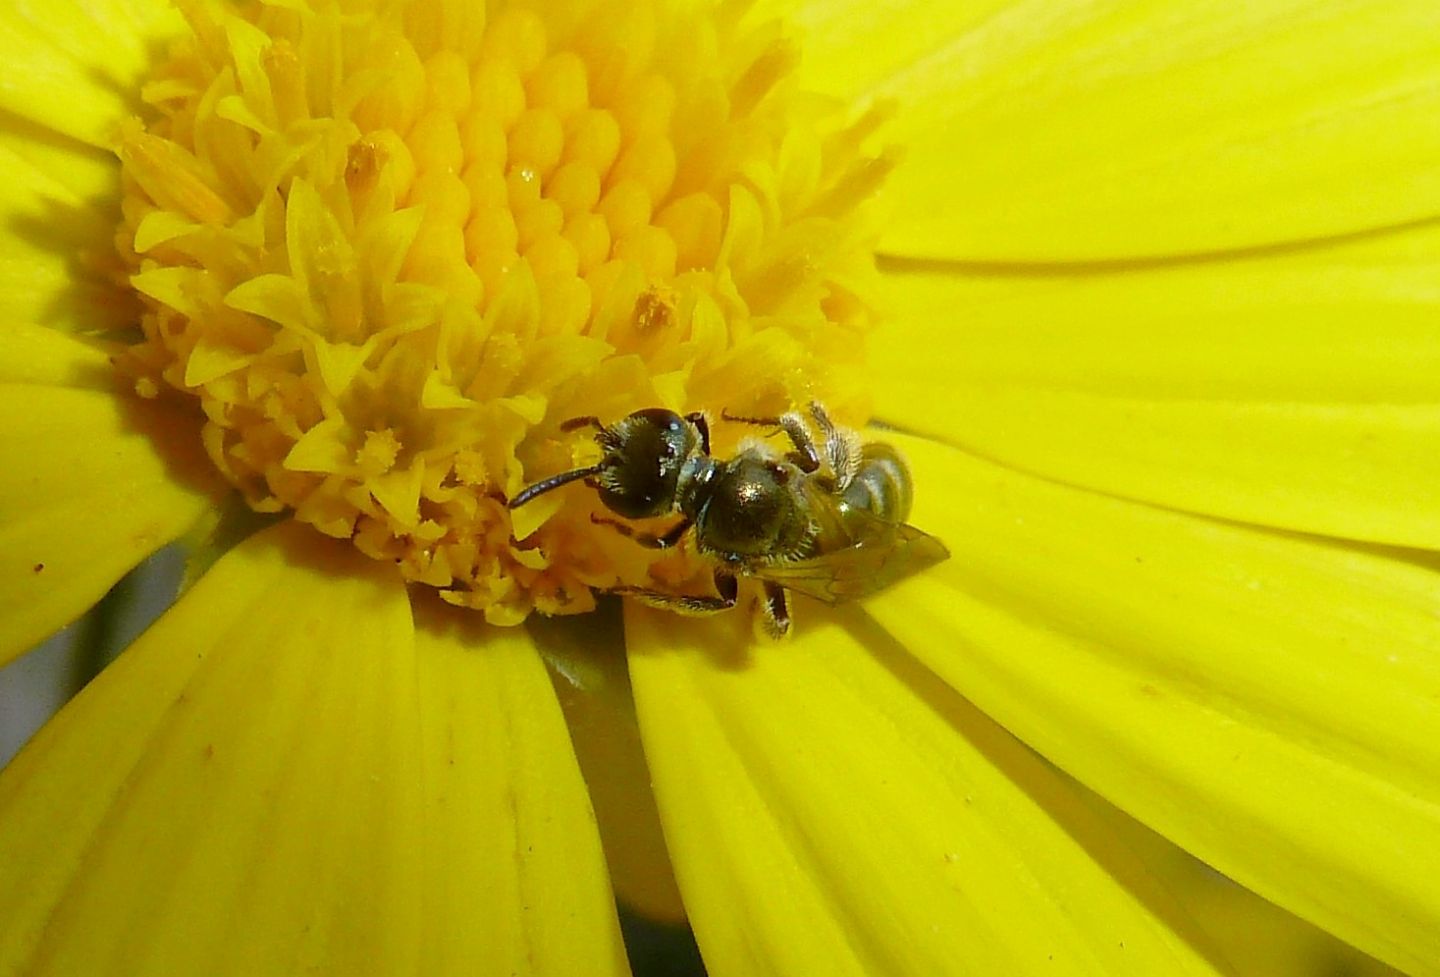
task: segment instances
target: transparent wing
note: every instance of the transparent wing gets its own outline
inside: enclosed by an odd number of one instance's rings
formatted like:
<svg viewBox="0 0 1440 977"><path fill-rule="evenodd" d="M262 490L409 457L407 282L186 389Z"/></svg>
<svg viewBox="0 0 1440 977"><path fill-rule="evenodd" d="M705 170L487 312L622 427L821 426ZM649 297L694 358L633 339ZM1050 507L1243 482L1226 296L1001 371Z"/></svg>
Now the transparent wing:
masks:
<svg viewBox="0 0 1440 977"><path fill-rule="evenodd" d="M850 546L809 559L774 564L758 569L751 575L831 605L862 598L875 593L896 582L948 559L949 551L940 540L910 525L885 523L878 520Z"/></svg>

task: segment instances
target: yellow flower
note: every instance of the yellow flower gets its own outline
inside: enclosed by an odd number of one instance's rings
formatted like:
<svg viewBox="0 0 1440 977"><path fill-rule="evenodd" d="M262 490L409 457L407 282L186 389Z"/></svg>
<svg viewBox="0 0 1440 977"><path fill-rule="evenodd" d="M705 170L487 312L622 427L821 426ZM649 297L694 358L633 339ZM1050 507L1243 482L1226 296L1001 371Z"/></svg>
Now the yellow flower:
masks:
<svg viewBox="0 0 1440 977"><path fill-rule="evenodd" d="M1215 974L1229 967L1165 891L1166 867L1131 844L1122 810L1256 892L1408 974L1440 974L1440 451L1440 6L1418 0L813 2L737 4L360 0L55 0L0 10L0 210L7 218L0 258L0 657L8 659L80 614L134 563L189 532L213 562L170 612L40 734L0 778L0 974L624 973L612 892L656 915L687 913L712 974ZM742 611L697 621L627 604L582 617L598 588L695 585L704 561L652 554L602 525L595 494L576 485L511 513L505 504L525 483L593 461L594 443L562 422L650 407L769 414L813 397L907 453L918 493L912 522L948 542L953 558L857 606L799 605L793 640L756 645ZM660 828L675 872L647 844ZM238 510L276 514L256 532Z"/></svg>

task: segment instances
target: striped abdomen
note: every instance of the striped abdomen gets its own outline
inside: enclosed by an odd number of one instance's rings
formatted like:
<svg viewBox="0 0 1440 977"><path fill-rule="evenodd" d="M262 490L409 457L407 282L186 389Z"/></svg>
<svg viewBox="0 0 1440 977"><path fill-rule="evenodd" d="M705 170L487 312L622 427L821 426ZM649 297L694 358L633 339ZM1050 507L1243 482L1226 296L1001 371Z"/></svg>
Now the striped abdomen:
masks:
<svg viewBox="0 0 1440 977"><path fill-rule="evenodd" d="M871 441L863 446L860 466L855 476L841 494L842 506L863 510L887 522L902 523L908 518L913 500L913 487L908 469L896 450L888 444Z"/></svg>

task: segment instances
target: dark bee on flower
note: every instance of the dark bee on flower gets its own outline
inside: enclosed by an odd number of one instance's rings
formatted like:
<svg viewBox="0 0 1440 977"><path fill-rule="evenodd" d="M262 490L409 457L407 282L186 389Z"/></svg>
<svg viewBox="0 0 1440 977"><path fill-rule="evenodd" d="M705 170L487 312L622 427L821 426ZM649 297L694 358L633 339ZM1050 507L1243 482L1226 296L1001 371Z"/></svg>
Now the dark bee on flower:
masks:
<svg viewBox="0 0 1440 977"><path fill-rule="evenodd" d="M763 439L750 440L729 460L711 456L709 422L701 413L682 415L661 408L640 409L608 427L594 417L574 418L561 426L564 431L592 427L604 455L596 465L557 474L526 487L509 504L512 509L573 481L585 480L607 508L627 521L676 514L680 519L661 535L641 532L621 522L597 519L650 548L670 549L692 532L696 551L714 562L715 595L676 594L630 587L616 589L648 604L690 614L716 613L736 606L739 577L753 577L762 582L763 599L758 603L761 627L772 637L784 637L791 625L787 590L831 604L862 598L949 558L943 542L906 523L913 501L913 481L897 450L882 442L863 442L857 433L833 424L820 404L812 403L807 411L766 418L721 417L725 420L774 428L786 434L791 450L782 452Z"/></svg>

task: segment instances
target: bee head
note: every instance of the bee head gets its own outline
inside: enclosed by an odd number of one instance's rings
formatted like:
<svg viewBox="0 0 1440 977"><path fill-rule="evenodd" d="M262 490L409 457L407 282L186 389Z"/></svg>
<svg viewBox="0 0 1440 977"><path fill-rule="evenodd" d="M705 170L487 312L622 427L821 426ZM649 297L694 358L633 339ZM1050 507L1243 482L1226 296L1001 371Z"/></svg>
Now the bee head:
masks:
<svg viewBox="0 0 1440 977"><path fill-rule="evenodd" d="M624 518L633 519L663 515L673 510L676 503L677 484L684 464L695 453L704 451L702 437L695 424L674 412L656 407L634 412L596 436L605 453L594 480L601 500L611 510Z"/></svg>

